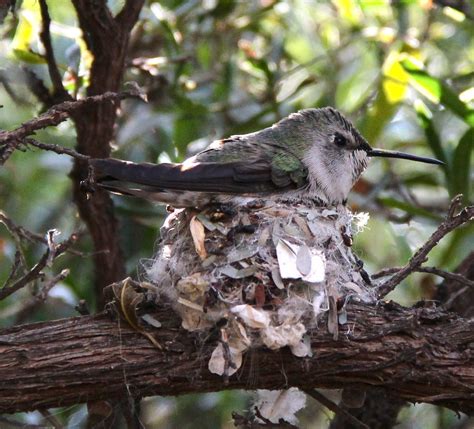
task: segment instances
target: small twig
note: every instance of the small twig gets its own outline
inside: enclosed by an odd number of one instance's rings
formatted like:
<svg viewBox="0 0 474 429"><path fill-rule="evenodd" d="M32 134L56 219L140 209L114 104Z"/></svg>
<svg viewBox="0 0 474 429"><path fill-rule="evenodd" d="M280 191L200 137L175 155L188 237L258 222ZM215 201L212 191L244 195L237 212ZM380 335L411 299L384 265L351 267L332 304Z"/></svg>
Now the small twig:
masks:
<svg viewBox="0 0 474 429"><path fill-rule="evenodd" d="M80 100L70 101L65 101L52 107L42 114L24 123L15 129L10 131L0 131L0 165L4 164L11 154L22 142L28 136L35 133L35 131L51 126L55 126L69 118L73 112L80 110L85 106L92 103L117 102L125 98L136 97L143 98L135 87L130 90L118 93L112 92L106 92L100 95L90 96Z"/></svg>
<svg viewBox="0 0 474 429"><path fill-rule="evenodd" d="M316 390L309 390L305 390L306 394L312 397L324 406L338 415L345 418L348 422L352 424L354 428L371 429L367 425L362 422L347 411L342 408L322 394Z"/></svg>
<svg viewBox="0 0 474 429"><path fill-rule="evenodd" d="M371 275L371 277L373 280L388 276L396 273L402 269L404 267L388 267L390 268L385 268Z"/></svg>
<svg viewBox="0 0 474 429"><path fill-rule="evenodd" d="M28 301L26 303L22 303L21 307L17 309L14 313L15 319L17 323L22 323L26 318L31 317L31 315L39 305L43 303L47 298L50 291L55 285L66 278L69 274L69 269L64 269L57 275L45 281L44 285L38 294L34 296Z"/></svg>
<svg viewBox="0 0 474 429"><path fill-rule="evenodd" d="M455 281L470 287L474 287L474 281L468 279L464 276L460 274L456 273L447 272L443 270L439 269L435 267L420 267L415 271L419 272L428 273L436 275L445 279Z"/></svg>
<svg viewBox="0 0 474 429"><path fill-rule="evenodd" d="M285 421L281 418L278 423L274 423L270 420L262 415L259 409L255 405L254 410L255 416L262 421L263 421L263 424L260 424L260 427L268 428L289 429L298 429L298 427L290 423Z"/></svg>
<svg viewBox="0 0 474 429"><path fill-rule="evenodd" d="M0 211L0 223L4 224L8 231L15 239L15 241L24 239L30 242L37 242L47 244L47 240L44 236L30 231L26 229L21 226L16 225L4 212Z"/></svg>
<svg viewBox="0 0 474 429"><path fill-rule="evenodd" d="M456 213L461 203L462 196L458 194L452 201L449 208L448 213L445 219L434 232L426 242L410 259L407 264L386 281L378 287L377 295L379 299L383 298L411 273L417 271L426 260L428 254L438 243L445 235L464 224L470 221L474 218L474 206L470 206L466 207L457 214Z"/></svg>
<svg viewBox="0 0 474 429"><path fill-rule="evenodd" d="M48 262L50 251L48 248L37 264L28 272L14 283L11 285L5 285L0 291L0 301L24 287L31 282L35 280L42 275L42 271L46 266Z"/></svg>
<svg viewBox="0 0 474 429"><path fill-rule="evenodd" d="M447 310L451 310L452 303L460 296L467 292L470 288L466 286L464 287L459 289L453 293L449 295L449 299L445 301L441 307Z"/></svg>
<svg viewBox="0 0 474 429"><path fill-rule="evenodd" d="M4 284L5 285L12 281L12 280L16 275L21 265L26 266L23 262L23 256L20 250L17 249L15 253L15 258L9 274Z"/></svg>
<svg viewBox="0 0 474 429"><path fill-rule="evenodd" d="M14 283L10 285L5 285L0 291L0 300L2 300L24 287L31 282L42 276L42 271L50 262L68 249L72 244L76 242L79 236L78 234L74 233L67 239L57 245L53 243L49 246L37 264L32 268L23 276Z"/></svg>
<svg viewBox="0 0 474 429"><path fill-rule="evenodd" d="M64 100L71 100L71 97L64 87L62 82L62 78L57 65L51 40L50 27L51 21L46 0L39 0L39 2L42 20L42 28L40 32L40 38L45 50L45 56L48 67L49 74L53 85L54 90L53 95L54 95L53 99L57 98L57 101Z"/></svg>
<svg viewBox="0 0 474 429"><path fill-rule="evenodd" d="M460 274L456 273L448 272L435 267L431 267L419 266L421 267L415 268L413 272L427 273L436 275L443 278L461 283L470 287L474 287L474 281L468 279L464 276ZM371 279L377 279L381 278L397 273L405 267L389 267L381 270L371 275Z"/></svg>
<svg viewBox="0 0 474 429"><path fill-rule="evenodd" d="M24 144L31 145L40 149L54 152L58 154L65 154L70 156L74 158L86 161L90 159L90 157L82 154L72 149L60 146L55 144L51 144L39 142L31 138L24 139Z"/></svg>

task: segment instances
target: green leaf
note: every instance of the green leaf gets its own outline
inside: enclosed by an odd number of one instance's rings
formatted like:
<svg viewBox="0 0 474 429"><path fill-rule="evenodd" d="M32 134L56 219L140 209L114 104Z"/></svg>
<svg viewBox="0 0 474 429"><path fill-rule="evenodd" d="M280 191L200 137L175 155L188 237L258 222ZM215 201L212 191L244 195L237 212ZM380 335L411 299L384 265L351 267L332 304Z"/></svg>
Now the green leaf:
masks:
<svg viewBox="0 0 474 429"><path fill-rule="evenodd" d="M39 12L35 9L35 5L27 1L28 5L23 5L24 10L21 11L18 24L11 45L11 51L14 55L14 56L22 61L33 64L42 64L46 62L44 58L37 53L33 52L31 46L38 36L36 31L40 20Z"/></svg>
<svg viewBox="0 0 474 429"><path fill-rule="evenodd" d="M474 147L474 128L470 128L463 136L460 140L454 152L452 162L452 176L449 184L450 186L451 196L461 193L464 195L464 200L467 204L469 201L470 187L470 178L471 158Z"/></svg>
<svg viewBox="0 0 474 429"><path fill-rule="evenodd" d="M411 215L415 216L419 216L438 221L442 219L442 217L420 207L415 206L406 202L398 200L394 198L390 197L379 197L376 199L386 207L396 208L402 210Z"/></svg>
<svg viewBox="0 0 474 429"><path fill-rule="evenodd" d="M449 169L448 161L446 153L443 148L440 140L432 121L432 113L426 105L420 100L415 100L414 107L418 117L420 124L424 130L427 142L433 152L437 158L445 163L442 167L446 175L448 175Z"/></svg>
<svg viewBox="0 0 474 429"><path fill-rule="evenodd" d="M400 63L410 77L409 83L419 92L435 104L441 104L448 108L454 113L460 117L468 124L474 128L474 110L470 109L466 104L461 101L456 93L440 80L433 77L428 74L417 61L409 57L405 57Z"/></svg>
<svg viewBox="0 0 474 429"><path fill-rule="evenodd" d="M375 142L382 132L386 124L390 121L397 110L399 105L405 98L408 85L408 76L404 69L400 66L399 59L400 53L397 51L393 51L388 56L383 65L383 73L379 91L372 107L369 111L366 120L363 125L363 133L369 142Z"/></svg>

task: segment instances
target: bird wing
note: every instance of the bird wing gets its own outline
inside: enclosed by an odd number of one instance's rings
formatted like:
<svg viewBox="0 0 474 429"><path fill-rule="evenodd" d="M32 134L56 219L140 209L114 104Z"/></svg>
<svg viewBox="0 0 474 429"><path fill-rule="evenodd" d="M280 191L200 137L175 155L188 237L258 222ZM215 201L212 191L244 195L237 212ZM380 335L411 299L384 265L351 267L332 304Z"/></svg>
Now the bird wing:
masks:
<svg viewBox="0 0 474 429"><path fill-rule="evenodd" d="M209 192L225 194L256 194L270 192L279 192L300 187L304 184L303 175L304 174L301 163L290 162L291 166L284 164L282 159L271 161L261 160L245 162L202 162L178 164L164 163L159 164L143 163L134 163L110 158L108 159L92 159L90 162L93 168L95 180L98 184L107 189L126 194L128 189L142 189L148 192L157 192L169 190L184 191ZM299 170L294 169L299 166Z"/></svg>

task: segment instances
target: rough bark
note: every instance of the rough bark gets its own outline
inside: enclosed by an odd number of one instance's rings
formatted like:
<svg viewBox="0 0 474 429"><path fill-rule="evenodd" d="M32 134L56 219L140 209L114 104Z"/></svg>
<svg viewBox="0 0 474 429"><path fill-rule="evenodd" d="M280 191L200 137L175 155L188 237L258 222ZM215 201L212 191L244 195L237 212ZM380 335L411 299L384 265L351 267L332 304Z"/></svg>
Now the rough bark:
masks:
<svg viewBox="0 0 474 429"><path fill-rule="evenodd" d="M375 305L348 304L348 323L340 328L343 334L336 342L321 323L319 329L310 333L314 357L304 359L295 357L286 349L275 352L263 348L250 351L255 355L244 360L244 366L227 381L207 371L207 363L216 340L203 342L201 338L179 328L179 320L165 307L156 310L155 316L163 323L163 327L152 331L155 338L165 347L159 351L148 339L129 328L123 321L114 320L108 315L86 316L14 327L0 332L0 413L6 413L69 405L88 401L122 399L124 395L136 398L152 395L177 395L186 393L236 389L260 388L277 389L294 386L304 389L378 386L388 394L402 400L434 403L467 413L474 413L474 322L434 308L406 308L391 303Z"/></svg>

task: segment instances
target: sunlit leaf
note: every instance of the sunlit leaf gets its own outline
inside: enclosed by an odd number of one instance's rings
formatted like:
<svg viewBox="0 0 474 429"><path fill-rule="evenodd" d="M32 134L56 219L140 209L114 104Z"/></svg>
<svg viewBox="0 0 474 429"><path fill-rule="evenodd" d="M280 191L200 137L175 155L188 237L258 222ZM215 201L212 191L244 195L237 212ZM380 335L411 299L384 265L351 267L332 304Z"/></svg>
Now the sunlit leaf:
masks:
<svg viewBox="0 0 474 429"><path fill-rule="evenodd" d="M333 1L338 9L340 16L345 20L351 24L354 25L358 24L362 18L361 12L359 8L358 2L354 2L353 0L333 0Z"/></svg>
<svg viewBox="0 0 474 429"><path fill-rule="evenodd" d="M38 30L40 26L40 16L31 1L24 2L22 11L19 15L19 20L14 37L11 44L11 51L17 58L25 62L35 64L40 64L45 63L45 59L40 55L32 51L32 45L36 40L38 36Z"/></svg>
<svg viewBox="0 0 474 429"><path fill-rule="evenodd" d="M461 193L464 195L464 199L466 203L469 201L469 197L471 185L470 180L471 159L474 148L474 128L470 128L463 136L460 140L453 154L452 167L452 176L450 182L450 190L452 196Z"/></svg>
<svg viewBox="0 0 474 429"><path fill-rule="evenodd" d="M423 69L421 65L410 57L405 57L400 63L404 69L410 75L410 84L419 92L435 104L441 104L448 108L454 113L462 118L467 123L471 126L474 126L474 110L468 108L466 104L461 101L456 93L440 80L431 76Z"/></svg>
<svg viewBox="0 0 474 429"><path fill-rule="evenodd" d="M368 119L364 126L364 134L369 142L375 142L386 124L390 121L399 105L404 99L406 94L409 76L401 66L399 62L399 57L400 53L397 51L392 51L384 62L382 78L380 82L380 88L375 101L368 114Z"/></svg>

